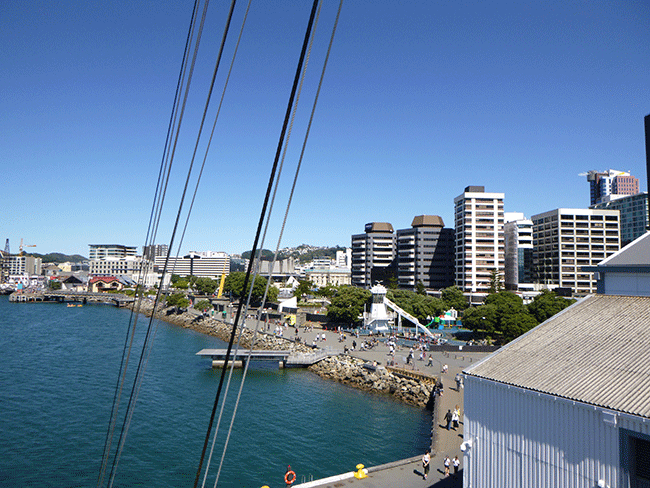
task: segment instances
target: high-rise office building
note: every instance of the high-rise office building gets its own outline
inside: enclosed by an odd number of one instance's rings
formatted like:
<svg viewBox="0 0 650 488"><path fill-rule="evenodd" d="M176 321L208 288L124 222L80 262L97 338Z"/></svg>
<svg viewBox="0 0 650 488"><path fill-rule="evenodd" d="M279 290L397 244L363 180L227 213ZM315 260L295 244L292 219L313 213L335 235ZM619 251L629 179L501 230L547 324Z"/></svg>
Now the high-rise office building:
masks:
<svg viewBox="0 0 650 488"><path fill-rule="evenodd" d="M503 280L504 264L504 240L503 236L504 214L503 205L504 193L486 193L483 186L468 186L463 193L454 199L455 209L455 280L458 287L467 292L487 292L491 284L491 280L495 272Z"/></svg>
<svg viewBox="0 0 650 488"><path fill-rule="evenodd" d="M143 254L144 259L146 259L150 261L154 261L154 259L161 256L166 257L168 253L168 244L155 244L153 245L149 245L144 247Z"/></svg>
<svg viewBox="0 0 650 488"><path fill-rule="evenodd" d="M618 195L622 196L629 195L634 195L639 193L639 179L626 172L611 169L603 172L593 170L588 172L586 175L590 185L590 205L594 205L600 203L607 197L611 195Z"/></svg>
<svg viewBox="0 0 650 488"><path fill-rule="evenodd" d="M396 279L395 266L396 238L391 224L383 222L372 222L365 225L365 233L351 236L352 260L351 279L352 285L369 289L377 282L387 283L392 279Z"/></svg>
<svg viewBox="0 0 650 488"><path fill-rule="evenodd" d="M425 288L438 290L454 285L454 230L450 228L444 228L444 223L441 217L434 215L422 215L414 217L410 229L397 230L397 270L398 284L400 288L415 289L418 283L422 283Z"/></svg>
<svg viewBox="0 0 650 488"><path fill-rule="evenodd" d="M530 285L532 288L533 278L533 245L532 232L533 224L530 219L525 219L523 213L510 213L506 212L504 218L505 222L504 227L505 265L505 288L508 290L517 290L524 285Z"/></svg>
<svg viewBox="0 0 650 488"><path fill-rule="evenodd" d="M615 197L611 196L605 198L602 202L592 206L589 208L615 210L620 210L620 223L621 247L630 243L645 233L650 227L648 201L648 192L642 192L635 195Z"/></svg>
<svg viewBox="0 0 650 488"><path fill-rule="evenodd" d="M592 273L581 270L586 266L593 266L620 249L619 210L587 209L569 209L561 208L532 216L533 225L534 269L534 278L537 283L571 289L574 294L583 295L596 292L596 281Z"/></svg>

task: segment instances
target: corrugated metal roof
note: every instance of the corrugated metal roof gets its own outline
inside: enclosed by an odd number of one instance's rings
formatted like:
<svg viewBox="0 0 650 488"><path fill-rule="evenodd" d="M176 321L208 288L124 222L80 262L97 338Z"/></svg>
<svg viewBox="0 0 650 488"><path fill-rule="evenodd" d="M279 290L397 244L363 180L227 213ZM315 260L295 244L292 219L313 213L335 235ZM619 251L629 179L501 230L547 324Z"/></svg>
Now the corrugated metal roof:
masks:
<svg viewBox="0 0 650 488"><path fill-rule="evenodd" d="M611 266L650 265L650 232L647 232L634 241L612 255L600 262L598 266Z"/></svg>
<svg viewBox="0 0 650 488"><path fill-rule="evenodd" d="M464 371L470 375L628 413L650 418L650 297L595 295L579 301L502 348L475 365Z"/></svg>

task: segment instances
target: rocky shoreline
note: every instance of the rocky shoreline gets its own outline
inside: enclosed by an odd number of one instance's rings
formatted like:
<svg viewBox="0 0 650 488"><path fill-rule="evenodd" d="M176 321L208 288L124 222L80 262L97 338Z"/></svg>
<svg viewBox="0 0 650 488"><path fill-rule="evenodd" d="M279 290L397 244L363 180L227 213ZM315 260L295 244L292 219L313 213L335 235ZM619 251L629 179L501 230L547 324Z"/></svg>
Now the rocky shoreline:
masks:
<svg viewBox="0 0 650 488"><path fill-rule="evenodd" d="M381 366L347 355L341 355L326 358L309 367L310 371L322 377L356 388L375 393L390 395L397 400L414 406L432 408L434 384L396 374ZM155 317L166 322L216 337L226 342L230 340L232 326L213 317L190 311L178 313L172 308L165 308L159 305ZM262 332L257 332L253 349L276 350L289 350L299 353L314 353L313 348L302 343ZM254 333L251 329L243 328L241 346L250 347ZM153 303L145 300L140 303L139 312L151 317L153 310Z"/></svg>

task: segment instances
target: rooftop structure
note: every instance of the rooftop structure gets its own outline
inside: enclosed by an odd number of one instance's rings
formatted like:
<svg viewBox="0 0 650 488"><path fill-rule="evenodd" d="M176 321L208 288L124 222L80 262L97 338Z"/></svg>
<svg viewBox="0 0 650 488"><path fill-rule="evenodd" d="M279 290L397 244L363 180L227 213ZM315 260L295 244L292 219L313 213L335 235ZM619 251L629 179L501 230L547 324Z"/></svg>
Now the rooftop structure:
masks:
<svg viewBox="0 0 650 488"><path fill-rule="evenodd" d="M639 180L628 172L609 169L609 170L601 172L592 170L586 173L587 179L590 184L590 205L594 205L603 201L607 196L614 195L634 195L639 193Z"/></svg>
<svg viewBox="0 0 650 488"><path fill-rule="evenodd" d="M650 475L647 462L650 452L650 327L650 297L592 295L572 305L478 363L465 369L464 409L465 413L463 448L465 452L463 486L545 486L636 487L647 486Z"/></svg>

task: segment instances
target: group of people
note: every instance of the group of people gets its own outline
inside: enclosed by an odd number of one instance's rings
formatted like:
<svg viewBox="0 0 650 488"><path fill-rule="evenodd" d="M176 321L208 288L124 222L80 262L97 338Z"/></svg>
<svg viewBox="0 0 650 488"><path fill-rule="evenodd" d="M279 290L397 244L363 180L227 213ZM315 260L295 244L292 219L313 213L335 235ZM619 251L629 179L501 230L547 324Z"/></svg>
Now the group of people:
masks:
<svg viewBox="0 0 650 488"><path fill-rule="evenodd" d="M446 429L449 430L453 427L454 431L459 428L460 414L460 409L458 405L456 405L453 414L450 408L444 418L446 425Z"/></svg>
<svg viewBox="0 0 650 488"><path fill-rule="evenodd" d="M451 461L449 456L445 456L443 463L445 477L450 476L450 469L453 465L453 473L454 477L457 477L460 465L460 461L457 455ZM430 469L430 465L431 459L429 450L427 450L424 455L422 459L423 471L423 479L427 480Z"/></svg>

